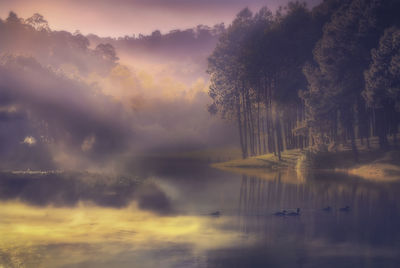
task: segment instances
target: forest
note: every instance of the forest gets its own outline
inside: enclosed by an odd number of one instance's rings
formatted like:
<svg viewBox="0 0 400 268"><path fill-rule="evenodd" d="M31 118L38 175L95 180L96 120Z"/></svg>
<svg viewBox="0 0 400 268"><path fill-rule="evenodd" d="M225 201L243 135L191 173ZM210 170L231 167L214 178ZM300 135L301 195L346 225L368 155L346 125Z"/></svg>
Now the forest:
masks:
<svg viewBox="0 0 400 268"><path fill-rule="evenodd" d="M160 35L155 34L128 38L100 37L94 34L85 35L79 31L71 32L53 27L46 17L37 13L25 19L11 10L5 18L0 18L0 104L0 169L32 169L80 168L112 166L116 158L118 163L130 162L130 156L157 152L190 150L235 143L236 137L228 138L226 133L234 133L230 124L208 114L206 107L210 100L207 94L207 84L208 78L206 72L207 58L216 44L219 35L218 31L223 31L223 25L212 27L200 26L184 30L174 30Z"/></svg>
<svg viewBox="0 0 400 268"><path fill-rule="evenodd" d="M341 146L348 146L353 151L356 161L358 156L357 144L360 143L368 147L372 137L377 137L380 148L384 149L391 143L396 143L400 116L400 16L400 2L396 0L326 0L311 9L304 3L292 2L274 12L264 7L253 13L247 8L243 9L221 35L215 49L209 57L207 71L210 75L209 95L214 101L208 108L210 113L219 115L236 123L240 139L242 158L269 153L273 153L281 159L281 151L298 148L310 148L317 151L335 151Z"/></svg>

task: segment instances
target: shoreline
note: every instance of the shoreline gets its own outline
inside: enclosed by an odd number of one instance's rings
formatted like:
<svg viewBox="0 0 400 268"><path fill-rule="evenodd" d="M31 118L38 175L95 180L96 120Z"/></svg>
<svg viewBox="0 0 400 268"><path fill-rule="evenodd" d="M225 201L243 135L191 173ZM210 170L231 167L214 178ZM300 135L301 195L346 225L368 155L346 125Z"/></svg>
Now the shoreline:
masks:
<svg viewBox="0 0 400 268"><path fill-rule="evenodd" d="M292 169L297 170L311 169L318 170L328 170L334 172L341 172L369 180L384 182L400 181L400 150L397 148L392 148L385 151L376 149L364 150L359 150L359 161L355 162L352 152L348 150L336 152L314 153L304 150L290 150L282 152L282 159L280 162L277 157L271 154L250 157L245 159L237 159L224 162L212 163L211 167L221 170L246 175L270 178L270 174L280 170Z"/></svg>

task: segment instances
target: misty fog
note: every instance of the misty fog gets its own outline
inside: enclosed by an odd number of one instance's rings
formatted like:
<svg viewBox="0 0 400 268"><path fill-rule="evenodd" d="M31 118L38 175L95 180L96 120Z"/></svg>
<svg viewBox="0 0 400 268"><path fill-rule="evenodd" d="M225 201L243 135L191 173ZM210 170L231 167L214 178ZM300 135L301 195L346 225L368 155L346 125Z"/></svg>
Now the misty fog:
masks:
<svg viewBox="0 0 400 268"><path fill-rule="evenodd" d="M78 32L52 31L45 18L38 14L26 19L19 18L17 14L11 12L8 17L0 20L0 82L0 134L2 167L9 169L84 169L90 166L106 166L134 155L197 150L212 146L225 146L236 142L234 127L207 113L207 107L211 102L207 94L208 78L206 72L206 59L217 42L218 36L224 29L223 24L212 27L200 26L193 29L172 31L164 35L157 31L149 36L128 37L116 39L99 37L95 35L84 36Z"/></svg>

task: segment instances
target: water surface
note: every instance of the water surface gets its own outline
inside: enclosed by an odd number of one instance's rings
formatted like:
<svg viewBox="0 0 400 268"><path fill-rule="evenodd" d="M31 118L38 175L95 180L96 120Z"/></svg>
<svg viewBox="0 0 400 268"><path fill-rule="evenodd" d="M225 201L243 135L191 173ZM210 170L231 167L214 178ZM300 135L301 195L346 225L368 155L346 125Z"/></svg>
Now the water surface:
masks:
<svg viewBox="0 0 400 268"><path fill-rule="evenodd" d="M338 173L323 172L301 173L289 170L258 176L237 175L212 169L201 163L169 163L141 165L142 171L134 175L116 176L82 173L20 174L2 173L0 177L0 267L353 267L400 267L400 182L375 182ZM299 216L274 216L274 212L284 210L293 211L297 208L301 208ZM349 211L339 211L344 206L350 206ZM329 212L321 209L328 206L332 207ZM219 216L209 215L216 211L220 212Z"/></svg>

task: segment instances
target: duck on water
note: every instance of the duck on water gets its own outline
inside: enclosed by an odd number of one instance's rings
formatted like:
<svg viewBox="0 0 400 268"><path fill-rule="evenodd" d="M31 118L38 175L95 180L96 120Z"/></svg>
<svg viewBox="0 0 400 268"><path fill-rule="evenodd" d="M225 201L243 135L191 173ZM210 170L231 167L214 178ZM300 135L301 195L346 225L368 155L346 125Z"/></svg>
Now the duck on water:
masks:
<svg viewBox="0 0 400 268"><path fill-rule="evenodd" d="M350 207L348 206L347 206L340 208L339 211L344 212L349 212L350 211Z"/></svg>
<svg viewBox="0 0 400 268"><path fill-rule="evenodd" d="M286 215L290 216L299 216L300 214L300 208L298 208L297 207L296 212L291 212Z"/></svg>
<svg viewBox="0 0 400 268"><path fill-rule="evenodd" d="M277 216L285 216L287 212L286 210L282 210L282 211L275 212L274 215Z"/></svg>
<svg viewBox="0 0 400 268"><path fill-rule="evenodd" d="M293 212L289 212L285 210L279 211L274 213L275 216L299 216L300 214L300 208L297 208L295 213L293 210Z"/></svg>
<svg viewBox="0 0 400 268"><path fill-rule="evenodd" d="M331 212L332 210L331 206L328 206L321 209L326 212Z"/></svg>

